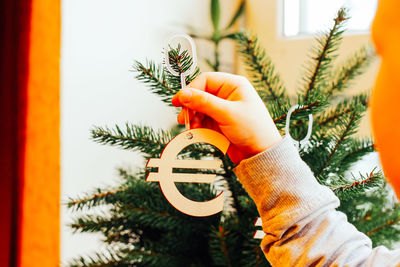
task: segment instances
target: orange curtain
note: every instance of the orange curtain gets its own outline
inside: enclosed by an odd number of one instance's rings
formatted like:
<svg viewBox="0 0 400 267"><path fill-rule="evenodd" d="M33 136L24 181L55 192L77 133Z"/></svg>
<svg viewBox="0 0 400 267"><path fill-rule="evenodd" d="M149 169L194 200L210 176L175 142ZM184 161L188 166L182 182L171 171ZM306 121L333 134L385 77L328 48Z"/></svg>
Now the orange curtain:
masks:
<svg viewBox="0 0 400 267"><path fill-rule="evenodd" d="M59 90L60 26L60 0L32 0L29 58L29 70L27 88L26 127L26 136L24 176L24 182L22 191L21 237L20 246L21 250L19 266L49 266L53 267L59 265L59 255L60 177L59 120L60 116L59 103Z"/></svg>
<svg viewBox="0 0 400 267"><path fill-rule="evenodd" d="M0 171L1 175L0 198L2 209L0 248L0 258L1 266L59 266L60 180L60 137L59 82L60 33L60 0L2 0L0 4L0 31L1 43L0 48L2 65L0 71L1 90L0 95L0 124L3 128L0 132Z"/></svg>

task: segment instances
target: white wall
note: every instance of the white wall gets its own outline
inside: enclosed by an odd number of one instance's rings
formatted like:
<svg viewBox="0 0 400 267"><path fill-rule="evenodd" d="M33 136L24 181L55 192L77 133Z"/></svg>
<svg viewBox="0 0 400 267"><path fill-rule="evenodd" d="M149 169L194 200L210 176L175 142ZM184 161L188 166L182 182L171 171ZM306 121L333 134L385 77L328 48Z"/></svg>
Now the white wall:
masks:
<svg viewBox="0 0 400 267"><path fill-rule="evenodd" d="M175 122L175 111L146 90L145 86L134 79L134 74L129 71L135 59L143 61L147 58L161 62L161 50L167 37L172 33L185 31L187 24L210 32L211 28L209 21L209 1L199 0L186 1L172 0L148 0L144 1L132 0L64 0L62 4L62 44L61 61L62 115L61 119L62 135L62 191L61 200L64 204L69 197L75 197L94 188L116 183L116 166L143 166L144 162L138 153L100 145L89 140L90 135L89 131L93 125L102 126L106 125L123 124L127 121L136 124L140 123L166 129L170 128ZM61 260L65 262L75 256L99 250L100 245L99 236L91 234L72 234L66 225L74 215L62 207ZM223 52L224 62L233 62L233 47L226 43ZM236 1L227 0L222 1L225 15L232 14ZM213 49L203 44L198 48L200 56L211 53Z"/></svg>

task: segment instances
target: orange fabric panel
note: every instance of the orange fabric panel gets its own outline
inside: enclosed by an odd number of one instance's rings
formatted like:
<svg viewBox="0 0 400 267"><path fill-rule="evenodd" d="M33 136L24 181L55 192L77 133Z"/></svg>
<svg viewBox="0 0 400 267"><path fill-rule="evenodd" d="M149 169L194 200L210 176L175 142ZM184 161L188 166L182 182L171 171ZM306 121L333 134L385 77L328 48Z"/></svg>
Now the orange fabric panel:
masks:
<svg viewBox="0 0 400 267"><path fill-rule="evenodd" d="M398 121L400 94L400 53L399 49L400 41L400 18L398 14L400 7L400 1L396 0L381 0L372 26L372 34L377 50L381 57L381 65L371 100L371 117L376 147L379 152L384 172L393 186L396 192L398 197L400 197L400 125Z"/></svg>
<svg viewBox="0 0 400 267"><path fill-rule="evenodd" d="M30 44L29 53L29 68L27 94L26 138L24 176L22 188L22 203L20 253L19 266L49 266L53 267L59 265L60 231L60 132L59 77L60 39L60 0L32 0Z"/></svg>

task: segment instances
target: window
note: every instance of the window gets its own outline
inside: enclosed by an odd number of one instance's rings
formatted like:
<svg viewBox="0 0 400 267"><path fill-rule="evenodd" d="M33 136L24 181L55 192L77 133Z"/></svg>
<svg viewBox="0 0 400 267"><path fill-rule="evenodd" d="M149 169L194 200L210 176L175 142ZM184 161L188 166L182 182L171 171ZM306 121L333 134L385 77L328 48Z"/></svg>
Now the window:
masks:
<svg viewBox="0 0 400 267"><path fill-rule="evenodd" d="M283 0L283 36L290 37L306 34L313 34L329 28L332 24L332 20L340 7L344 7L348 8L351 19L347 23L347 30L355 32L368 31L375 13L377 4L377 0Z"/></svg>

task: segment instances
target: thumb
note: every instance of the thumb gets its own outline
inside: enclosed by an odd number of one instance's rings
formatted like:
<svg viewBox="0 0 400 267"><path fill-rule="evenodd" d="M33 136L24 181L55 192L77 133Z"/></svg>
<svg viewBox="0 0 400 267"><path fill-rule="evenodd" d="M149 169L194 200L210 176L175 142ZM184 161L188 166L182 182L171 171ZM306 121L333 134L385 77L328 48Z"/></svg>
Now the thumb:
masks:
<svg viewBox="0 0 400 267"><path fill-rule="evenodd" d="M230 105L230 101L225 100L207 92L198 89L192 88L185 88L180 91L179 96L179 100L182 105L194 111L202 113L210 117L219 123L223 123L229 116Z"/></svg>

